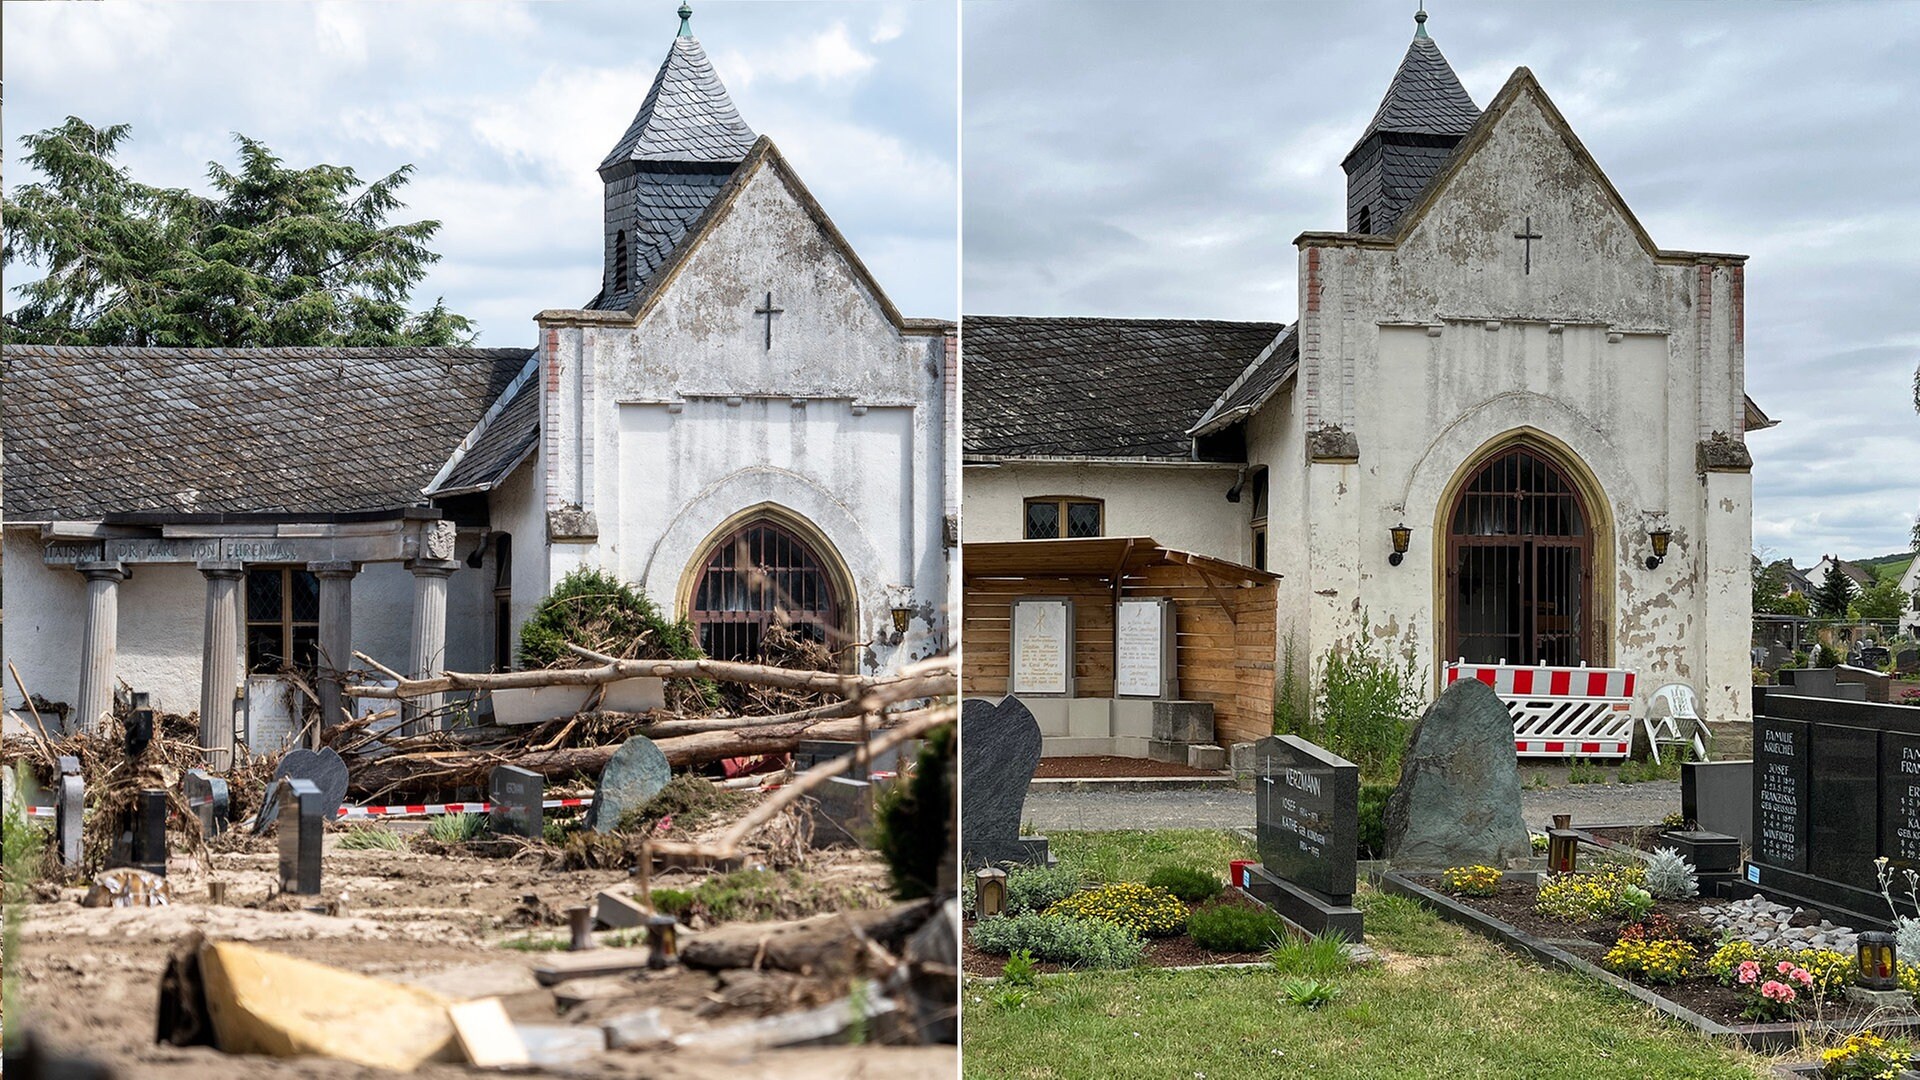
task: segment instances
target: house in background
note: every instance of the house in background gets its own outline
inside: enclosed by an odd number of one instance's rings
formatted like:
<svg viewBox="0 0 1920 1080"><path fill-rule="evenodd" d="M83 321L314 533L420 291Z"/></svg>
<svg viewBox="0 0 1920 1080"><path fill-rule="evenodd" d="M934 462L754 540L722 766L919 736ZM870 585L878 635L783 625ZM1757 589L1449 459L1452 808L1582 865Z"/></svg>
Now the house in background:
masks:
<svg viewBox="0 0 1920 1080"><path fill-rule="evenodd" d="M947 648L948 585L957 532L951 469L957 362L951 323L902 316L769 138L746 126L682 15L680 28L637 114L598 169L604 188L603 274L587 304L541 311L532 349L158 349L7 346L4 355L6 653L34 695L61 706L71 725L100 716L123 683L169 712L200 712L203 737L222 767L237 736L260 750L285 742L316 697L323 716L338 717L340 676L357 650L411 674L510 666L519 625L556 582L578 567L598 568L635 583L662 607L693 621L710 655L751 658L766 627L778 624L830 643L862 670L882 671Z"/></svg>

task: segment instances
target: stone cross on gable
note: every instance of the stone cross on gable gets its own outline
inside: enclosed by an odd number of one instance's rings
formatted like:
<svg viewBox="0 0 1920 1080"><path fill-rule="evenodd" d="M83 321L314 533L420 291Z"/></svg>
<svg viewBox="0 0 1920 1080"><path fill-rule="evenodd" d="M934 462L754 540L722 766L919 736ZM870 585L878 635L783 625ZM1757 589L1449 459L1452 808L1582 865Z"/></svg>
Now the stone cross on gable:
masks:
<svg viewBox="0 0 1920 1080"><path fill-rule="evenodd" d="M774 307L770 291L768 291L763 306L755 310L754 315L759 316L764 316L766 320L765 339L765 348L770 351L771 345L773 316L783 313L784 309Z"/></svg>
<svg viewBox="0 0 1920 1080"><path fill-rule="evenodd" d="M1542 235L1534 231L1531 222L1531 218L1529 214L1525 219L1522 231L1514 234L1514 238L1523 240L1525 244L1524 263L1524 273L1530 275L1531 269L1531 244L1534 240L1543 239Z"/></svg>

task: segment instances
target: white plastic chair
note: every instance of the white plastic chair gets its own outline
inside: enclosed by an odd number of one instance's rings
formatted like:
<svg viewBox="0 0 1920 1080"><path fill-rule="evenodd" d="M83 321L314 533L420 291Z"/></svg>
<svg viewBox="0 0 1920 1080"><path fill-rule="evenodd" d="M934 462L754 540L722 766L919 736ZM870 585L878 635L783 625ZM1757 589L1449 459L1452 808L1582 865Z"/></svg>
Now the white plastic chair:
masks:
<svg viewBox="0 0 1920 1080"><path fill-rule="evenodd" d="M1662 744L1691 746L1696 761L1706 761L1708 756L1703 734L1705 730L1697 711L1695 694L1687 684L1671 683L1659 687L1650 695L1647 714L1642 721L1654 763L1660 764ZM1687 725L1684 734L1681 727L1683 721Z"/></svg>

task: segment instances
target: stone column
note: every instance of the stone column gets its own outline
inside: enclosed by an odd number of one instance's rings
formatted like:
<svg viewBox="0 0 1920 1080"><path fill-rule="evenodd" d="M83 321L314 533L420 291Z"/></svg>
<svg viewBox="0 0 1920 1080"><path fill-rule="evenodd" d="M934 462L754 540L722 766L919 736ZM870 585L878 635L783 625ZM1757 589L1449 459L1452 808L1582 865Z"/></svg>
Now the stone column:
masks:
<svg viewBox="0 0 1920 1080"><path fill-rule="evenodd" d="M342 721L344 674L352 665L351 586L359 567L351 561L310 562L306 568L319 579L319 623L318 692L321 720L314 730L315 738L328 726Z"/></svg>
<svg viewBox="0 0 1920 1080"><path fill-rule="evenodd" d="M200 731L202 745L206 748L208 767L217 773L232 767L236 691L240 680L239 600L245 571L241 563L213 562L197 564L207 581L203 644Z"/></svg>
<svg viewBox="0 0 1920 1080"><path fill-rule="evenodd" d="M461 565L452 559L419 559L406 564L416 581L412 628L409 676L416 678L430 678L439 675L445 668L448 577ZM406 711L408 734L417 734L429 729L419 717L439 709L444 701L444 695L434 694L413 699Z"/></svg>
<svg viewBox="0 0 1920 1080"><path fill-rule="evenodd" d="M86 610L79 668L80 676L78 699L73 728L91 733L99 731L113 707L115 682L114 672L117 648L117 587L128 574L119 562L85 562L76 567L86 577Z"/></svg>

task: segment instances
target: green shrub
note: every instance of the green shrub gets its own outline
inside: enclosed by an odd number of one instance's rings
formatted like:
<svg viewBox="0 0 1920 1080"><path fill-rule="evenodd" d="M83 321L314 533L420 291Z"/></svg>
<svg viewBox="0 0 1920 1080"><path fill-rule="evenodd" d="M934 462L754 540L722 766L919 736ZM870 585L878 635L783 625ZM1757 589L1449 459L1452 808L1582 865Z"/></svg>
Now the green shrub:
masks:
<svg viewBox="0 0 1920 1080"><path fill-rule="evenodd" d="M1166 890L1184 902L1199 903L1211 900L1220 894L1225 886L1217 877L1208 872L1183 866L1167 865L1156 868L1146 879L1147 886Z"/></svg>
<svg viewBox="0 0 1920 1080"><path fill-rule="evenodd" d="M1052 905L1050 913L1076 918L1097 919L1121 925L1150 936L1166 936L1179 933L1185 925L1188 912L1184 904L1167 891L1135 882L1114 882L1078 892Z"/></svg>
<svg viewBox="0 0 1920 1080"><path fill-rule="evenodd" d="M449 843L463 843L479 837L488 830L488 816L475 813L444 814L431 820L428 827L428 834L434 840Z"/></svg>
<svg viewBox="0 0 1920 1080"><path fill-rule="evenodd" d="M1382 859L1386 857L1384 816L1387 804L1398 785L1393 783L1364 783L1360 784L1358 800L1358 857L1365 859Z"/></svg>
<svg viewBox="0 0 1920 1080"><path fill-rule="evenodd" d="M1196 944L1209 951L1231 953L1260 951L1276 944L1283 932L1283 921L1271 912L1235 904L1220 904L1195 910L1188 918L1187 932Z"/></svg>
<svg viewBox="0 0 1920 1080"><path fill-rule="evenodd" d="M1645 878L1647 890L1657 898L1682 899L1698 896L1698 876L1692 865L1672 847L1656 848L1653 857L1647 862Z"/></svg>
<svg viewBox="0 0 1920 1080"><path fill-rule="evenodd" d="M1106 921L1029 913L980 920L969 933L976 947L992 955L1008 955L1022 949L1037 960L1090 967L1123 968L1139 963L1144 951L1144 939L1130 928Z"/></svg>
<svg viewBox="0 0 1920 1080"><path fill-rule="evenodd" d="M682 916L692 909L695 899L695 894L689 891L670 888L652 888L651 893L651 901L657 913L677 916Z"/></svg>
<svg viewBox="0 0 1920 1080"><path fill-rule="evenodd" d="M1005 983L1012 986L1029 987L1037 986L1038 982L1036 965L1032 955L1028 950L1020 949L1012 952L1002 968L1002 978Z"/></svg>
<svg viewBox="0 0 1920 1080"><path fill-rule="evenodd" d="M952 852L951 826L954 726L943 725L930 732L923 743L914 774L908 782L894 784L881 795L875 810L874 845L887 862L896 897L904 899L933 895L941 861Z"/></svg>
<svg viewBox="0 0 1920 1080"><path fill-rule="evenodd" d="M1295 978L1284 981L1281 986L1282 995L1288 1004L1312 1010L1318 1009L1330 1003L1341 994L1337 986L1320 980Z"/></svg>
<svg viewBox="0 0 1920 1080"><path fill-rule="evenodd" d="M1270 962L1281 974L1308 979L1326 979L1347 971L1352 963L1345 949L1346 941L1339 933L1307 937L1291 936L1283 938L1269 953Z"/></svg>
<svg viewBox="0 0 1920 1080"><path fill-rule="evenodd" d="M1396 777L1410 726L1425 703L1425 681L1411 656L1397 661L1382 653L1364 614L1359 629L1350 641L1335 643L1322 658L1316 680L1314 741L1358 764L1364 777Z"/></svg>
<svg viewBox="0 0 1920 1080"><path fill-rule="evenodd" d="M1007 886L1007 914L1043 913L1060 901L1078 892L1085 882L1081 872L1067 867L1016 866L1008 869Z"/></svg>
<svg viewBox="0 0 1920 1080"><path fill-rule="evenodd" d="M697 659L703 656L689 621L670 621L652 601L614 575L583 567L566 575L521 626L520 664L528 669L588 664L567 649L569 643L597 652L627 658ZM696 711L718 707L719 691L708 680L669 680L668 706L681 711Z"/></svg>
<svg viewBox="0 0 1920 1080"><path fill-rule="evenodd" d="M405 838L385 826L370 824L355 824L344 831L337 840L339 848L347 850L377 850L400 851L407 848Z"/></svg>

